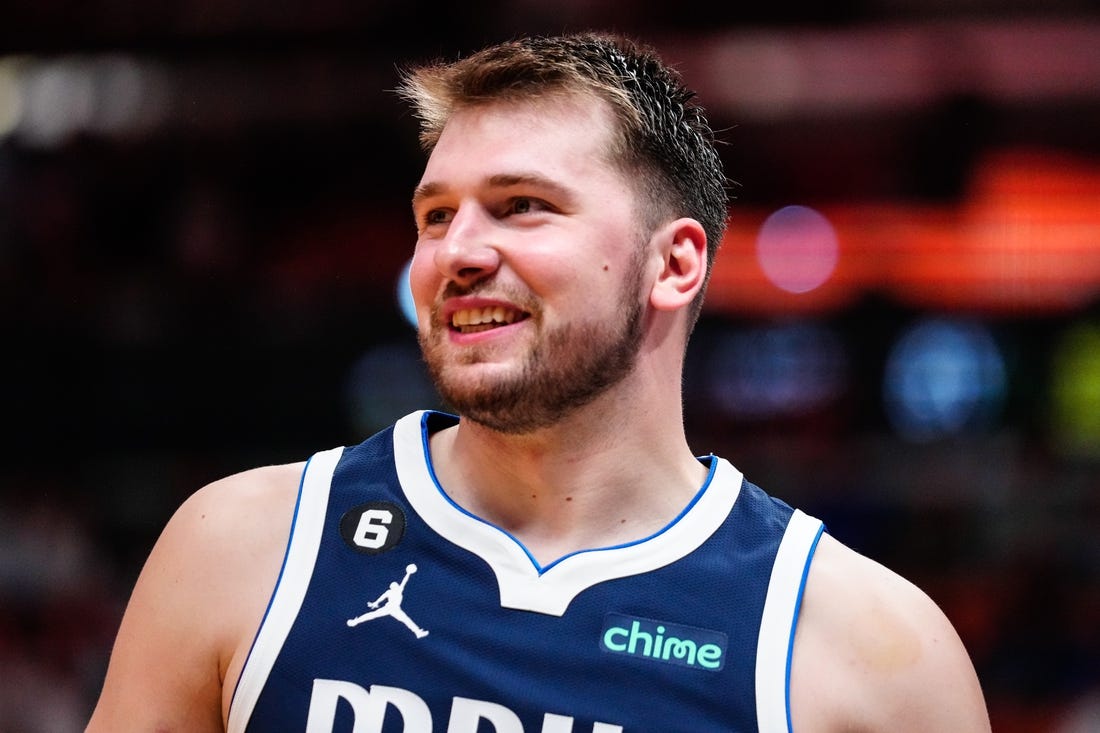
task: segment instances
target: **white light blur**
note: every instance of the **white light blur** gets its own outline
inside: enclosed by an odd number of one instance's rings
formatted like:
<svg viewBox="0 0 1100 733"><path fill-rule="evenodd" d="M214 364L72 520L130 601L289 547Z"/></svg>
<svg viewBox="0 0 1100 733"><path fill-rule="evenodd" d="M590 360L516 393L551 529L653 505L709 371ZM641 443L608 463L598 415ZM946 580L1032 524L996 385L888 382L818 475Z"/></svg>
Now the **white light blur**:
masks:
<svg viewBox="0 0 1100 733"><path fill-rule="evenodd" d="M29 66L23 76L21 86L23 113L16 131L22 141L38 147L55 147L75 133L87 127L92 118L95 104L95 91L91 70L84 61L69 58L47 63L40 63Z"/></svg>
<svg viewBox="0 0 1100 733"><path fill-rule="evenodd" d="M92 131L108 135L129 134L140 132L159 122L167 106L167 83L156 70L129 57L119 55L97 59L94 69L96 95L93 116L88 125Z"/></svg>
<svg viewBox="0 0 1100 733"><path fill-rule="evenodd" d="M73 56L47 60L34 58L0 59L0 138L11 134L25 145L41 148L57 147L79 133L112 136L140 133L163 121L169 106L171 91L164 75L147 63L122 54L98 56Z"/></svg>

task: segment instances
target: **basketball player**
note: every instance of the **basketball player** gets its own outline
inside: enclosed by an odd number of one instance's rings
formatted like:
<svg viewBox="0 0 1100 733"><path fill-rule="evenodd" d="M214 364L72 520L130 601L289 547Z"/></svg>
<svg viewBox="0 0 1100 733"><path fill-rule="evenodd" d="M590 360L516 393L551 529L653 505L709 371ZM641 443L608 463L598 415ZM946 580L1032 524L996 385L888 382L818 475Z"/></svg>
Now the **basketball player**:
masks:
<svg viewBox="0 0 1100 733"><path fill-rule="evenodd" d="M762 492L725 459L689 449L683 428L680 385L685 350L726 219L725 181L707 121L675 74L647 49L605 36L579 35L507 42L451 64L431 64L408 72L401 88L420 116L428 160L412 200L418 235L411 275L423 352L439 391L457 415L415 412L358 446L321 451L304 464L259 468L215 482L188 499L170 521L146 563L123 620L90 731L354 731L358 733L642 733L880 731L989 731L989 721L973 666L949 620L920 589L826 534L819 521Z"/></svg>

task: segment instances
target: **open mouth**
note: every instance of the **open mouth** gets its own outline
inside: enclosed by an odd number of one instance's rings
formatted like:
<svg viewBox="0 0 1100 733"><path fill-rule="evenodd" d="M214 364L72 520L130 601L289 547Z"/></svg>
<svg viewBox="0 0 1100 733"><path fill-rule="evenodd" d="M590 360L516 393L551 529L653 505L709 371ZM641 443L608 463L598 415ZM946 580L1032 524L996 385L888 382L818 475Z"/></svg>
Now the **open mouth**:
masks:
<svg viewBox="0 0 1100 733"><path fill-rule="evenodd" d="M527 318L528 314L522 311L512 309L501 306L491 306L487 307L457 310L451 317L451 328L460 333L468 334L481 332L508 325Z"/></svg>

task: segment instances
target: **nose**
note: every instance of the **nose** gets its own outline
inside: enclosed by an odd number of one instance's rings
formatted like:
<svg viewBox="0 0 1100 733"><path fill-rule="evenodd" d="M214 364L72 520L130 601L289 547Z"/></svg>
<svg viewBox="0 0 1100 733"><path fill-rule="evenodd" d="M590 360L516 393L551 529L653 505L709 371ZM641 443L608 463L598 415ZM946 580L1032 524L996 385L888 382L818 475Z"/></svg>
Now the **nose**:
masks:
<svg viewBox="0 0 1100 733"><path fill-rule="evenodd" d="M498 269L500 262L500 253L493 239L494 226L491 216L475 204L468 204L459 208L447 229L447 234L435 251L435 264L443 275L460 284L469 285L490 275Z"/></svg>

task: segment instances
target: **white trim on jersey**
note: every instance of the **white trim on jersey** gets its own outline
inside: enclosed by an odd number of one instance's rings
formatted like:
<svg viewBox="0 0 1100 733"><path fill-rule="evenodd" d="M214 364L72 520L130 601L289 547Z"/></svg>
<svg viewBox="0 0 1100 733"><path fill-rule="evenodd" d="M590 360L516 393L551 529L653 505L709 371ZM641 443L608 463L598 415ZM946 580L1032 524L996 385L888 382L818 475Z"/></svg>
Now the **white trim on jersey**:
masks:
<svg viewBox="0 0 1100 733"><path fill-rule="evenodd" d="M467 512L448 498L435 479L422 426L423 412L415 412L398 420L393 433L396 470L403 490L416 513L444 538L475 553L488 563L497 577L501 607L561 616L580 592L601 582L648 572L663 567L688 555L704 543L725 521L738 496L743 478L741 472L722 458L712 457L710 475L689 506L664 529L645 539L627 544L570 554L548 566L540 566L518 540L506 531Z"/></svg>
<svg viewBox="0 0 1100 733"><path fill-rule="evenodd" d="M795 510L785 531L774 562L762 615L757 648L756 687L758 726L760 733L791 733L789 698L790 668L797 620L809 567L824 527L821 521Z"/></svg>
<svg viewBox="0 0 1100 733"><path fill-rule="evenodd" d="M333 473L344 448L335 448L313 455L304 470L287 550L276 588L242 671L230 706L227 733L244 733L257 701L301 607L311 578L319 549Z"/></svg>

